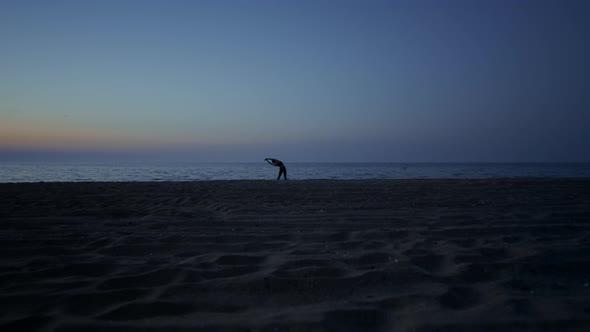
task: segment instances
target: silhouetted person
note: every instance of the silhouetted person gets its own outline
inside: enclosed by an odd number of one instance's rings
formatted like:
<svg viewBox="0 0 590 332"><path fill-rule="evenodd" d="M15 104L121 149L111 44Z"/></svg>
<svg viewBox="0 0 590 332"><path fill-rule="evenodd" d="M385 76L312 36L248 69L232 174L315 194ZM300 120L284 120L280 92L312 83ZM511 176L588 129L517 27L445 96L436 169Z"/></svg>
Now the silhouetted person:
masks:
<svg viewBox="0 0 590 332"><path fill-rule="evenodd" d="M266 158L265 161L274 166L280 167L279 173L277 179L278 181L280 178L282 174L284 176L284 180L287 180L287 172L286 168L283 163L280 160L271 158Z"/></svg>

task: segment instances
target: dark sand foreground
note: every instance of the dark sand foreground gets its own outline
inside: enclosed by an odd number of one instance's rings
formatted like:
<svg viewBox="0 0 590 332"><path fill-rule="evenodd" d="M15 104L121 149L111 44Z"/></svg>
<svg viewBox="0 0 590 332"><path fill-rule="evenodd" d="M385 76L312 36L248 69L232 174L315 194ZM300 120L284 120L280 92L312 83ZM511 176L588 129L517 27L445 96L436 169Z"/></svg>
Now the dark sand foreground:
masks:
<svg viewBox="0 0 590 332"><path fill-rule="evenodd" d="M590 331L590 179L513 179L497 180L227 181L178 183L51 183L0 184L0 331L452 331Z"/></svg>

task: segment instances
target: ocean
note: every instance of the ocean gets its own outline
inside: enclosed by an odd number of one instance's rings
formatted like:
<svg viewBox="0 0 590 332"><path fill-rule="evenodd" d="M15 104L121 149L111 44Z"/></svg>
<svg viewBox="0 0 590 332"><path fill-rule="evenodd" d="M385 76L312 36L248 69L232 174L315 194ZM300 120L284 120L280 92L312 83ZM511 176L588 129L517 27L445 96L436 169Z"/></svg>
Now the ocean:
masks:
<svg viewBox="0 0 590 332"><path fill-rule="evenodd" d="M189 163L167 164L136 164L132 163L110 164L50 164L28 163L0 163L0 183L21 182L94 182L127 181L191 181L214 180L271 180L276 179L279 169L263 162L258 163ZM286 163L288 180L321 179L383 179L464 178L504 178L527 177L590 177L590 163Z"/></svg>

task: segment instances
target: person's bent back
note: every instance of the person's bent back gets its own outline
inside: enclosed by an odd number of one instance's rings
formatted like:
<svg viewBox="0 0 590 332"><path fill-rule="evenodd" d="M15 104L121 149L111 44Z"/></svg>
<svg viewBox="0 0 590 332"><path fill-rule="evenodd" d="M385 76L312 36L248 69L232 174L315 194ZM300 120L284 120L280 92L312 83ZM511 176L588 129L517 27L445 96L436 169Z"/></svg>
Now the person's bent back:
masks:
<svg viewBox="0 0 590 332"><path fill-rule="evenodd" d="M286 168L283 163L283 162L277 159L271 158L266 158L265 160L270 164L274 166L276 166L280 168L277 180L279 180L282 174L284 176L284 180L287 180L287 172Z"/></svg>

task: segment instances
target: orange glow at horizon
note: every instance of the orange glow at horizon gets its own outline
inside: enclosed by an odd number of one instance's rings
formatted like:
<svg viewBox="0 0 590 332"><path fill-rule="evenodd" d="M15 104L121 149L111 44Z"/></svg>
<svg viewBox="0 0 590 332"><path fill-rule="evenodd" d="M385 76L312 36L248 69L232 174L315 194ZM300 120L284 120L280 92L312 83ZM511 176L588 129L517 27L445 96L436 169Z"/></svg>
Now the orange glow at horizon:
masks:
<svg viewBox="0 0 590 332"><path fill-rule="evenodd" d="M54 122L40 121L26 121L11 119L3 119L0 123L0 148L65 149L115 150L164 148L174 146L202 145L208 142L191 142L191 140L157 136L152 134L148 136L144 133L123 133L107 129L80 129Z"/></svg>

